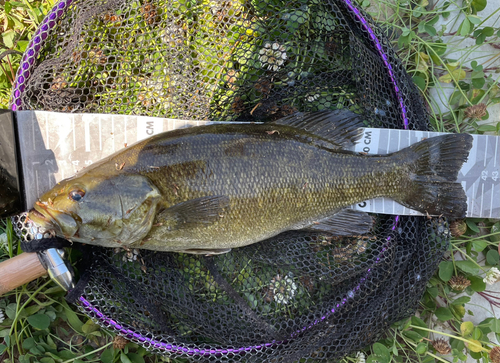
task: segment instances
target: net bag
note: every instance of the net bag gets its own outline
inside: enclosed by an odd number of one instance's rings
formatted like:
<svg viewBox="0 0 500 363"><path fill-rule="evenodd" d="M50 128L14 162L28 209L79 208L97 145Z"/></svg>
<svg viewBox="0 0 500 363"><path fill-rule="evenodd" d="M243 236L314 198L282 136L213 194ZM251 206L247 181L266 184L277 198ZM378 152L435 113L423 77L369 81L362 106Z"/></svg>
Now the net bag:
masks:
<svg viewBox="0 0 500 363"><path fill-rule="evenodd" d="M132 114L187 119L231 121L270 121L300 111L347 108L362 115L367 126L427 130L428 118L417 90L397 58L384 31L349 0L253 1L69 1L60 1L42 22L22 59L11 101L13 110L38 109L54 111ZM123 251L80 245L82 257L77 265L81 279L67 297L99 324L157 353L190 361L262 362L333 361L375 342L392 323L412 315L449 242L450 234L445 218L377 216L371 234L342 238L319 233L291 232L218 256L211 257L140 250ZM36 249L37 238L20 215L13 222L29 248Z"/></svg>

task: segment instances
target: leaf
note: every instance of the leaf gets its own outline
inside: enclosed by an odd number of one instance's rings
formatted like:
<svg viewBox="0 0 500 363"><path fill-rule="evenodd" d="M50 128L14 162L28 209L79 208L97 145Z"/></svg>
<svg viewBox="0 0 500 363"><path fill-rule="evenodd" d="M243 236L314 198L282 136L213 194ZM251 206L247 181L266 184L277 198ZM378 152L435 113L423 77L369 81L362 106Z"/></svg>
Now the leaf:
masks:
<svg viewBox="0 0 500 363"><path fill-rule="evenodd" d="M25 350L29 350L34 347L35 347L36 343L34 338L32 337L30 337L26 339L22 342L22 346Z"/></svg>
<svg viewBox="0 0 500 363"><path fill-rule="evenodd" d="M481 23L482 20L476 15L468 15L467 18L472 24L476 25L480 23Z"/></svg>
<svg viewBox="0 0 500 363"><path fill-rule="evenodd" d="M426 89L426 80L423 78L419 76L413 76L412 79L413 81L421 91L425 91Z"/></svg>
<svg viewBox="0 0 500 363"><path fill-rule="evenodd" d="M422 355L424 355L427 351L428 347L427 343L423 342L420 342L417 346L415 350L417 354Z"/></svg>
<svg viewBox="0 0 500 363"><path fill-rule="evenodd" d="M128 353L127 356L131 361L133 363L145 363L145 361L143 357L138 354L134 353Z"/></svg>
<svg viewBox="0 0 500 363"><path fill-rule="evenodd" d="M484 10L487 4L487 0L473 0L471 4L477 12Z"/></svg>
<svg viewBox="0 0 500 363"><path fill-rule="evenodd" d="M470 219L466 219L466 223L467 225L473 232L478 233L480 232L479 228L478 228L476 223Z"/></svg>
<svg viewBox="0 0 500 363"><path fill-rule="evenodd" d="M453 275L454 271L453 262L451 261L442 261L439 265L439 276L444 282L448 282L451 278Z"/></svg>
<svg viewBox="0 0 500 363"><path fill-rule="evenodd" d="M8 305L7 306L5 309L5 314L6 314L8 318L13 320L16 318L17 310L17 305L14 303L12 303Z"/></svg>
<svg viewBox="0 0 500 363"><path fill-rule="evenodd" d="M100 329L100 327L99 325L94 323L90 318L82 327L82 332L87 335Z"/></svg>
<svg viewBox="0 0 500 363"><path fill-rule="evenodd" d="M500 222L496 222L492 227L490 232L491 232L492 235L489 237L490 241L495 242L500 242ZM497 123L497 129L500 125L500 123Z"/></svg>
<svg viewBox="0 0 500 363"><path fill-rule="evenodd" d="M472 339L481 340L481 339L483 335L482 330L477 327L475 327L471 335Z"/></svg>
<svg viewBox="0 0 500 363"><path fill-rule="evenodd" d="M449 72L438 78L439 81L446 83L451 83L453 80L458 81L466 78L466 74L465 70L460 69L456 69L450 72Z"/></svg>
<svg viewBox="0 0 500 363"><path fill-rule="evenodd" d="M76 313L68 306L67 302L63 299L61 303L65 309L65 310L64 314L67 319L67 321L72 328L76 331L80 333L83 333L82 326L83 326L83 322L81 322Z"/></svg>
<svg viewBox="0 0 500 363"><path fill-rule="evenodd" d="M471 104L476 104L482 100L486 92L485 90L479 89L473 89L472 94ZM485 118L480 118L483 119ZM487 114L487 111L486 112Z"/></svg>
<svg viewBox="0 0 500 363"><path fill-rule="evenodd" d="M374 359L380 363L389 363L390 359L390 353L388 349L385 345L382 344L377 342L372 347L374 357L375 355Z"/></svg>
<svg viewBox="0 0 500 363"><path fill-rule="evenodd" d="M468 278L471 282L470 288L474 291L477 292L481 292L485 290L486 289L486 285L482 278L475 276L468 276Z"/></svg>
<svg viewBox="0 0 500 363"><path fill-rule="evenodd" d="M8 31L3 31L2 35L3 41L5 45L7 48L11 48L14 46L14 42L15 32L12 30L6 30Z"/></svg>
<svg viewBox="0 0 500 363"><path fill-rule="evenodd" d="M3 344L0 344L0 354L3 354L7 348L7 346Z"/></svg>
<svg viewBox="0 0 500 363"><path fill-rule="evenodd" d="M489 27L487 27L483 28L481 32L485 34L487 36L492 36L494 33L494 29L495 28L487 26Z"/></svg>
<svg viewBox="0 0 500 363"><path fill-rule="evenodd" d="M109 349L104 350L100 357L101 362L104 363L113 363L114 359L114 350L113 348L109 348Z"/></svg>
<svg viewBox="0 0 500 363"><path fill-rule="evenodd" d="M47 315L43 314L39 313L41 314L36 314L28 317L27 319L29 324L35 328L41 330L47 329L49 327L50 323L50 319Z"/></svg>
<svg viewBox="0 0 500 363"><path fill-rule="evenodd" d="M486 81L484 78L473 78L472 80L472 84L474 88L478 88L479 89L483 87Z"/></svg>
<svg viewBox="0 0 500 363"><path fill-rule="evenodd" d="M412 340L417 343L421 341L423 337L418 333L414 331L408 330L410 331L404 331L402 334L406 337Z"/></svg>
<svg viewBox="0 0 500 363"><path fill-rule="evenodd" d="M427 288L427 291L431 297L435 298L439 295L438 294L439 291L437 287L430 287L432 288Z"/></svg>
<svg viewBox="0 0 500 363"><path fill-rule="evenodd" d="M496 333L500 333L500 319L492 318L490 322L489 323L489 327L491 330L492 331Z"/></svg>
<svg viewBox="0 0 500 363"><path fill-rule="evenodd" d="M465 315L465 309L463 305L451 305L451 307L450 307L461 320Z"/></svg>
<svg viewBox="0 0 500 363"><path fill-rule="evenodd" d="M413 316L412 315L411 320L412 325L419 327L425 328L427 329L428 327L426 323L422 320L419 318L415 316ZM428 336L428 332L424 330L420 330L417 328L413 328L414 332L415 331L423 337L427 337Z"/></svg>
<svg viewBox="0 0 500 363"><path fill-rule="evenodd" d="M458 298L451 302L452 305L462 305L468 303L471 299L470 297L466 296L462 296Z"/></svg>
<svg viewBox="0 0 500 363"><path fill-rule="evenodd" d="M457 33L463 36L467 36L470 33L471 29L471 24L467 17L465 18L460 25L457 31Z"/></svg>
<svg viewBox="0 0 500 363"><path fill-rule="evenodd" d="M439 320L443 321L447 321L453 319L453 315L450 310L450 309L445 307L441 307L437 309L436 308L435 315Z"/></svg>
<svg viewBox="0 0 500 363"><path fill-rule="evenodd" d="M452 94L449 101L450 105L460 104L463 102L464 98L463 93L459 90L457 90L452 93Z"/></svg>
<svg viewBox="0 0 500 363"><path fill-rule="evenodd" d="M424 27L425 30L429 35L434 36L438 33L437 32L435 28L431 25L430 24L426 24Z"/></svg>
<svg viewBox="0 0 500 363"><path fill-rule="evenodd" d="M132 362L127 356L124 352L120 352L120 359L122 363L132 363Z"/></svg>
<svg viewBox="0 0 500 363"><path fill-rule="evenodd" d="M494 266L492 265L497 265L500 259L500 257L498 252L499 251L491 249L493 250L489 250L486 255L486 259L488 264Z"/></svg>
<svg viewBox="0 0 500 363"><path fill-rule="evenodd" d="M469 261L456 261L455 264L457 268L468 274L470 274L474 275L479 274L480 270L479 266L475 262Z"/></svg>
<svg viewBox="0 0 500 363"><path fill-rule="evenodd" d="M474 246L475 251L480 252L482 252L488 245L488 243L486 241L482 240L473 240L472 242L473 248Z"/></svg>
<svg viewBox="0 0 500 363"><path fill-rule="evenodd" d="M473 332L474 328L474 324L472 322L468 321L467 322L463 322L460 327L460 329L462 337L465 337L469 335Z"/></svg>
<svg viewBox="0 0 500 363"><path fill-rule="evenodd" d="M481 344L479 341L471 339L471 340L468 341L468 348L473 352L481 352L483 349Z"/></svg>

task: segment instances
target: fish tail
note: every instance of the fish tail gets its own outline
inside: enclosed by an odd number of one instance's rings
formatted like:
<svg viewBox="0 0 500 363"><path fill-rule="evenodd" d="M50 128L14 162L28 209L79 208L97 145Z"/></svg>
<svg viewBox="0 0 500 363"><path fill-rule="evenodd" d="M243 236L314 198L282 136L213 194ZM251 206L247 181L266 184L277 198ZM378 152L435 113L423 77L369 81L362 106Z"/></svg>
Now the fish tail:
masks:
<svg viewBox="0 0 500 363"><path fill-rule="evenodd" d="M462 166L467 159L472 145L473 136L466 134L449 134L426 139L398 152L397 156L408 162L409 178L407 185L403 185L402 199L400 203L412 209L431 215L444 215L450 217L464 217L467 210L467 197L460 183L456 182L458 174Z"/></svg>

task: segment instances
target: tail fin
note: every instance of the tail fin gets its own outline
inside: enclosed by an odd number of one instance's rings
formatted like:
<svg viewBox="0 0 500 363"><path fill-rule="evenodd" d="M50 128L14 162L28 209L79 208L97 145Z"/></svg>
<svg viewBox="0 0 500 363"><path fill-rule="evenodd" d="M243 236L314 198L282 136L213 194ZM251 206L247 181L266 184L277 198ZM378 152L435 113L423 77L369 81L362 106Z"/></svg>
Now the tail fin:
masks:
<svg viewBox="0 0 500 363"><path fill-rule="evenodd" d="M448 134L423 140L397 153L397 157L401 157L403 161L409 165L410 180L408 185L404 186L403 198L399 202L405 206L430 215L444 215L450 217L464 217L467 210L467 200L465 192L460 184L455 182L463 163L467 160L472 144L473 136L466 134Z"/></svg>

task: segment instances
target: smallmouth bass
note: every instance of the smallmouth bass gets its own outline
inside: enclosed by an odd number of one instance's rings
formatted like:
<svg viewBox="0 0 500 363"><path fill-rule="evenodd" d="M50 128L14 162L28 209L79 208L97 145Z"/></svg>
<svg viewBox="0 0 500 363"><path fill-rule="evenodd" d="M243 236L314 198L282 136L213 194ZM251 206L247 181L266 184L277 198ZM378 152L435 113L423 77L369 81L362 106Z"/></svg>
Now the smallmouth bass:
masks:
<svg viewBox="0 0 500 363"><path fill-rule="evenodd" d="M347 110L295 114L268 124L218 124L171 131L157 135L128 147L82 170L73 177L63 180L41 197L29 214L29 218L37 224L68 240L108 247L140 248L165 251L214 254L267 239L284 231L303 229L323 231L337 235L365 234L371 227L371 218L366 213L345 209L350 205L381 196L392 198L405 206L430 215L443 215L451 217L464 217L467 208L465 191L455 181L472 145L472 136L465 134L449 134L424 140L398 152L385 155L365 155L345 150L361 137L359 126L363 126L359 116Z"/></svg>

